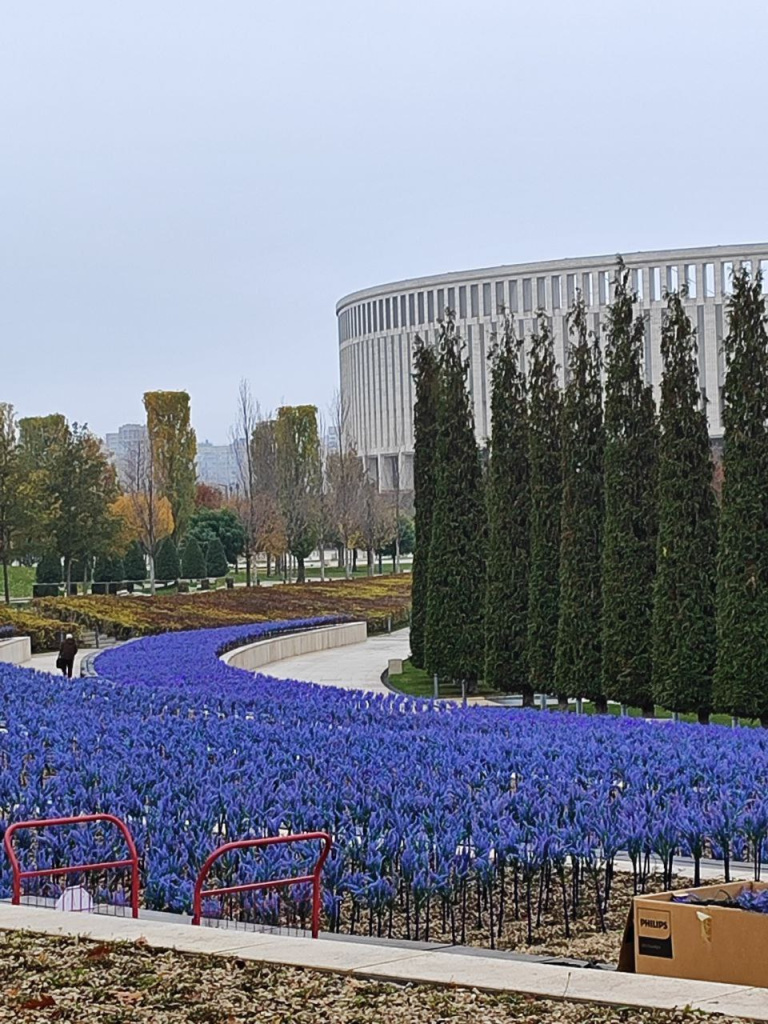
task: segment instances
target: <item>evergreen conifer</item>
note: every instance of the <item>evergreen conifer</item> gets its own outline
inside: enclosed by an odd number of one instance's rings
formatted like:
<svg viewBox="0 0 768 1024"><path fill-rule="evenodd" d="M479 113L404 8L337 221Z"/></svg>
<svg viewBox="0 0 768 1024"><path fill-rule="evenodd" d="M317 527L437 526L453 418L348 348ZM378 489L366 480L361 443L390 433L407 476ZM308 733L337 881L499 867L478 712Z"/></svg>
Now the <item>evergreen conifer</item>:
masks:
<svg viewBox="0 0 768 1024"><path fill-rule="evenodd" d="M194 536L186 539L183 550L181 561L182 576L186 579L199 579L206 575L206 560L199 543Z"/></svg>
<svg viewBox="0 0 768 1024"><path fill-rule="evenodd" d="M209 542L206 553L206 573L208 577L219 578L227 575L229 570L229 566L225 550L222 542L220 538L216 537Z"/></svg>
<svg viewBox="0 0 768 1024"><path fill-rule="evenodd" d="M62 566L60 556L51 552L47 552L41 558L36 567L36 582L40 584L59 584L62 580Z"/></svg>
<svg viewBox="0 0 768 1024"><path fill-rule="evenodd" d="M155 561L155 575L157 580L167 582L178 580L181 575L181 568L177 548L171 536L166 538L160 543Z"/></svg>
<svg viewBox="0 0 768 1024"><path fill-rule="evenodd" d="M521 340L516 339L511 318L505 315L501 336L491 351L491 398L492 432L486 484L486 500L488 524L488 548L486 569L485 616L485 683L497 690L522 693L524 702L531 705L533 693L529 684L527 653L528 613L529 534L528 418L525 378L520 365Z"/></svg>
<svg viewBox="0 0 768 1024"><path fill-rule="evenodd" d="M761 273L751 276L744 267L734 273L732 295L728 304L729 328L724 342L727 370L724 392L724 474L717 563L717 657L713 688L714 706L738 716L760 719L763 725L768 724L768 528L768 344Z"/></svg>
<svg viewBox="0 0 768 1024"><path fill-rule="evenodd" d="M141 582L145 580L147 576L147 570L145 557L141 547L138 541L134 541L127 549L124 559L124 566L126 579L133 582Z"/></svg>
<svg viewBox="0 0 768 1024"><path fill-rule="evenodd" d="M713 471L706 412L702 406L698 384L697 347L695 333L679 293L669 294L662 325L661 348L663 363L659 417L658 510L658 534L653 616L653 695L656 703L675 712L697 712L701 721L708 721L716 647L715 585L716 535L716 504L712 485Z"/></svg>
<svg viewBox="0 0 768 1024"><path fill-rule="evenodd" d="M124 565L122 560L119 555L113 554L105 554L96 558L94 569L94 582L105 583L115 583L122 582L124 578Z"/></svg>
<svg viewBox="0 0 768 1024"><path fill-rule="evenodd" d="M482 673L483 653L483 584L485 520L480 459L475 437L474 422L467 385L468 365L462 354L462 344L456 328L454 312L448 310L439 333L439 372L440 376L435 467L436 476L428 573L428 593L425 644L426 670L442 679L467 682L470 693Z"/></svg>
<svg viewBox="0 0 768 1024"><path fill-rule="evenodd" d="M643 357L645 326L642 316L633 317L634 295L629 284L629 272L620 259L614 281L614 297L607 314L606 349L605 450L605 518L603 572L603 624L602 629L603 691L608 698L642 709L645 715L653 715L653 698L651 686L652 607L656 546L656 482L657 430L651 386L643 380Z"/></svg>
<svg viewBox="0 0 768 1024"><path fill-rule="evenodd" d="M553 338L547 317L541 312L538 318L538 329L531 339L528 380L529 406L528 418L530 499L530 556L528 612L528 662L530 687L535 692L549 693L554 687L554 667L558 619L559 585L560 522L562 487L560 420L562 400L558 382ZM567 703L567 691L559 697Z"/></svg>
<svg viewBox="0 0 768 1024"><path fill-rule="evenodd" d="M561 421L563 484L561 519L560 576L559 613L555 668L556 692L593 701L596 711L607 712L607 702L603 691L601 649L602 595L602 550L604 515L603 477L604 438L600 349L598 336L588 331L586 307L580 295L569 312L569 326L572 337L567 364L568 369Z"/></svg>
<svg viewBox="0 0 768 1024"><path fill-rule="evenodd" d="M428 569L435 487L435 454L437 434L438 372L437 354L433 348L417 337L414 353L415 374L414 441L414 481L415 543L412 570L412 606L410 631L411 661L417 667L424 668L424 651L428 590Z"/></svg>

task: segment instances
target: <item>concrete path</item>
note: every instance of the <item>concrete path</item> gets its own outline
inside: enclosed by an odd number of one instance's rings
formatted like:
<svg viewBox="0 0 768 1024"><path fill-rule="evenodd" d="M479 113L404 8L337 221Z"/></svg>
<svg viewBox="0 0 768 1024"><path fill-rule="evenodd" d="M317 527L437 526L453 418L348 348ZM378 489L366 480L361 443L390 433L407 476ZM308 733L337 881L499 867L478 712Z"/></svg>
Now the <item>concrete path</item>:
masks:
<svg viewBox="0 0 768 1024"><path fill-rule="evenodd" d="M45 653L34 654L29 661L23 663L20 667L34 669L38 671L61 675L61 670L56 668L56 661L58 657L58 652L43 652ZM95 648L80 648L75 657L73 672L73 677L79 677L80 673L80 664L84 656L95 651Z"/></svg>
<svg viewBox="0 0 768 1024"><path fill-rule="evenodd" d="M478 950L477 956L453 952L439 945L432 950L410 947L406 944L380 944L282 936L271 934L99 915L88 915L1 904L0 909L0 930L20 929L43 934L91 937L99 941L142 941L153 948L231 956L241 959L341 973L382 981L464 987L495 992L516 992L541 997L626 1006L663 1009L684 1008L768 1022L768 989L555 966L519 961Z"/></svg>
<svg viewBox="0 0 768 1024"><path fill-rule="evenodd" d="M410 652L409 629L402 629L389 634L379 634L371 637L365 642L288 658L264 667L263 671L282 679L290 679L377 693L387 693L391 692L381 683L381 674L386 669L390 658L407 658Z"/></svg>
<svg viewBox="0 0 768 1024"><path fill-rule="evenodd" d="M390 659L407 659L410 654L409 628L405 628L389 634L378 634L370 637L363 643L349 645L285 659L264 666L263 671L280 679L290 679L374 693L392 693L381 681L381 676ZM477 706L497 706L482 697L470 697L466 703ZM459 703L459 698L441 698Z"/></svg>

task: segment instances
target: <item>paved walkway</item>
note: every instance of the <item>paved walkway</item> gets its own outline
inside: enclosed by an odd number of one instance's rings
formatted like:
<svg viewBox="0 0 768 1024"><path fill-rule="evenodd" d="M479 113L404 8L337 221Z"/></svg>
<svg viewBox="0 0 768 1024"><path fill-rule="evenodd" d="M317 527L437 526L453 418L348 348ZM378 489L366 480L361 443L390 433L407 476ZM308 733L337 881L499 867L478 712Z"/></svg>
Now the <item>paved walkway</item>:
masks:
<svg viewBox="0 0 768 1024"><path fill-rule="evenodd" d="M658 1009L684 1008L768 1021L768 989L545 965L516 960L478 950L477 955L453 952L438 945L431 951L402 944L381 944L295 937L171 923L21 907L2 902L0 906L0 930L20 929L55 935L84 936L103 941L144 941L149 947L236 957L240 959L309 968L404 984L428 984L465 987L495 992L514 992L549 998Z"/></svg>
<svg viewBox="0 0 768 1024"><path fill-rule="evenodd" d="M30 660L23 663L21 667L34 669L38 671L51 673L60 675L61 671L56 668L56 661L58 657L58 652L46 652L44 653L34 654ZM73 677L79 677L80 673L80 664L84 656L96 650L95 648L80 648L75 657L73 672Z"/></svg>
<svg viewBox="0 0 768 1024"><path fill-rule="evenodd" d="M287 658L264 667L263 671L276 677L377 693L391 692L381 683L381 675L391 658L407 658L410 652L409 629L402 629L389 634L380 634L370 637L366 642Z"/></svg>

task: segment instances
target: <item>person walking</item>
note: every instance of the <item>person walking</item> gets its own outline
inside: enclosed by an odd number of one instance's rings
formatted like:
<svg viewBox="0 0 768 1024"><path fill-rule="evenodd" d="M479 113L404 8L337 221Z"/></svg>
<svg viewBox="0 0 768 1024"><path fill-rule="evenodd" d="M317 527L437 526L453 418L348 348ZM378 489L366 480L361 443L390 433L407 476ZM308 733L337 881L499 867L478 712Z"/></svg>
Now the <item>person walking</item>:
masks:
<svg viewBox="0 0 768 1024"><path fill-rule="evenodd" d="M71 678L72 676L75 656L78 650L76 643L71 633L67 633L65 638L60 647L59 655L57 661L57 665L65 676Z"/></svg>

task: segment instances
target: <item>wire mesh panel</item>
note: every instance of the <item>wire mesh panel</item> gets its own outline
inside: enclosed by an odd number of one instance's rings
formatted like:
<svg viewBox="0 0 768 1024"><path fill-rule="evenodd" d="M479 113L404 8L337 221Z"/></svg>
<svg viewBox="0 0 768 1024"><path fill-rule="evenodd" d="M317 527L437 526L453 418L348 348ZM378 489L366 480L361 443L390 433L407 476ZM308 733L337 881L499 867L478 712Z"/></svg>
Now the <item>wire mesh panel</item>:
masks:
<svg viewBox="0 0 768 1024"><path fill-rule="evenodd" d="M3 840L12 870L12 903L45 907L78 912L93 912L138 917L140 875L137 850L131 832L120 819L108 813L26 821L10 824Z"/></svg>
<svg viewBox="0 0 768 1024"><path fill-rule="evenodd" d="M192 924L199 925L204 920L206 925L300 933L309 930L315 939L319 932L321 901L321 873L332 844L331 836L323 831L242 840L224 844L210 855L201 869L195 885Z"/></svg>

